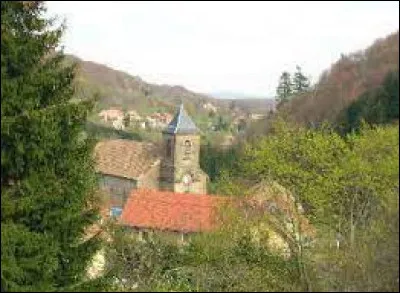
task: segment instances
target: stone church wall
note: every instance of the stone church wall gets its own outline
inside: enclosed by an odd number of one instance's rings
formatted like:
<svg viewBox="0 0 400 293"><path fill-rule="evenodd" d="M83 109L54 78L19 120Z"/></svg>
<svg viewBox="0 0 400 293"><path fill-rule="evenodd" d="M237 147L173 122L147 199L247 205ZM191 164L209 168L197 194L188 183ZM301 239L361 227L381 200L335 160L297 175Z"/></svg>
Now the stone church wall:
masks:
<svg viewBox="0 0 400 293"><path fill-rule="evenodd" d="M139 178L137 188L157 189L159 189L160 164L160 162L158 162L152 166L150 170Z"/></svg>
<svg viewBox="0 0 400 293"><path fill-rule="evenodd" d="M200 137L197 135L176 135L175 140L175 148L174 161L176 168L179 168L188 166L197 167L197 169L199 165L200 147ZM185 144L186 141L190 141L191 144L190 147Z"/></svg>
<svg viewBox="0 0 400 293"><path fill-rule="evenodd" d="M137 187L137 181L130 179L126 179L109 175L102 174L100 180L100 186L106 193L110 195L110 206L115 207L122 207L126 201L132 189Z"/></svg>
<svg viewBox="0 0 400 293"><path fill-rule="evenodd" d="M160 189L173 191L181 193L188 192L196 194L207 194L207 176L200 168L199 164L200 140L200 136L191 134L184 135L180 134L173 135L169 134L164 134L164 139L165 157L161 165L160 180ZM183 178L189 175L191 176L191 184L183 184Z"/></svg>
<svg viewBox="0 0 400 293"><path fill-rule="evenodd" d="M200 178L200 181L196 182L194 182L189 186L187 186L182 183L176 183L175 186L175 192L181 193L185 193L187 192L195 194L206 194L207 192L206 182L206 178Z"/></svg>

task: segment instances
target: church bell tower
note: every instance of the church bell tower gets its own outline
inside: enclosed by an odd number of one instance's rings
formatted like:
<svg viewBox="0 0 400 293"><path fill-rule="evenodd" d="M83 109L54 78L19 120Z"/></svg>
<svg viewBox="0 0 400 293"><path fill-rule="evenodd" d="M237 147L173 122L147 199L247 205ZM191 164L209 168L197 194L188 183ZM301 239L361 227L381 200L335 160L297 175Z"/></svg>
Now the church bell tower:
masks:
<svg viewBox="0 0 400 293"><path fill-rule="evenodd" d="M164 153L163 160L161 164L160 175L160 189L182 193L207 194L207 176L200 168L199 162L200 148L200 133L198 129L186 112L182 103L174 118L163 132L163 145Z"/></svg>

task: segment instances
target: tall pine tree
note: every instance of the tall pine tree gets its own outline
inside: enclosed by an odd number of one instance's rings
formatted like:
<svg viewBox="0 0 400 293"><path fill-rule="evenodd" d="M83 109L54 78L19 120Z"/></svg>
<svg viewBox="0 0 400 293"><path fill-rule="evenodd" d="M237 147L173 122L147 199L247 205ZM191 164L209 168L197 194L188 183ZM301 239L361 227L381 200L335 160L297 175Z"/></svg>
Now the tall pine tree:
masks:
<svg viewBox="0 0 400 293"><path fill-rule="evenodd" d="M96 183L92 153L94 142L81 136L88 112L92 106L91 102L70 102L74 89L73 83L74 67L65 65L63 53L56 49L64 28L51 29L55 19L50 20L44 17L46 9L43 1L1 1L1 207L1 283L2 291L62 291L71 290L82 283L88 263L99 246L100 242L96 236L84 241L85 230L97 220L96 193Z"/></svg>
<svg viewBox="0 0 400 293"><path fill-rule="evenodd" d="M302 73L301 68L301 67L297 65L296 67L296 71L294 75L293 82L293 89L295 94L298 94L306 91L309 89L310 85L308 78Z"/></svg>
<svg viewBox="0 0 400 293"><path fill-rule="evenodd" d="M290 73L289 73L285 71L282 74L279 81L279 84L276 91L277 95L276 99L278 103L278 104L282 104L288 101L290 97L292 94L293 90L292 88L293 86L291 78Z"/></svg>

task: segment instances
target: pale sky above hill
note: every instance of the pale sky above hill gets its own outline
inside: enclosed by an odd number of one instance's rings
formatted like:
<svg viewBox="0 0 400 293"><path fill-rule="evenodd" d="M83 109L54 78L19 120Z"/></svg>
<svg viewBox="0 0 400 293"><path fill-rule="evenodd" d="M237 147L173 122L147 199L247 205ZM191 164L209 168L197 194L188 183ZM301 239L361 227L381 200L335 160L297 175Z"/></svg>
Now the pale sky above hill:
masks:
<svg viewBox="0 0 400 293"><path fill-rule="evenodd" d="M338 59L341 53L348 53L369 47L375 39L383 37L399 29L399 2L368 1L362 2L220 2L138 2L106 1L102 2L68 1L48 1L49 14L66 18L68 28L63 38L66 53L72 53L85 60L101 63L140 77L149 82L184 86L191 90L206 93L226 91L262 96L274 96L280 73L285 70L294 72L296 63L300 65L306 73L316 80L321 72Z"/></svg>

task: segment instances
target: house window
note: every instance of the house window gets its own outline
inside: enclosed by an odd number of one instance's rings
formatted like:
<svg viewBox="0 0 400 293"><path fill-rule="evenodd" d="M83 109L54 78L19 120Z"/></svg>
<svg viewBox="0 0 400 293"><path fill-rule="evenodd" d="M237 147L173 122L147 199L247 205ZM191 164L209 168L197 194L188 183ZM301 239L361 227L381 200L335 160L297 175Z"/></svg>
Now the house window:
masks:
<svg viewBox="0 0 400 293"><path fill-rule="evenodd" d="M112 207L110 210L110 216L114 218L115 218L119 217L122 213L122 208L118 207Z"/></svg>

